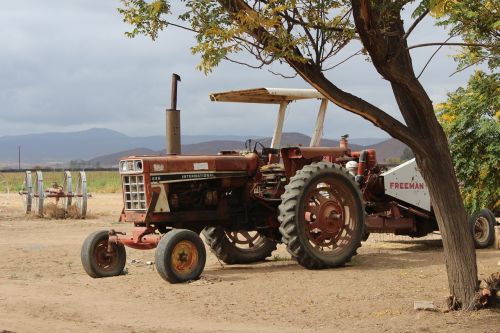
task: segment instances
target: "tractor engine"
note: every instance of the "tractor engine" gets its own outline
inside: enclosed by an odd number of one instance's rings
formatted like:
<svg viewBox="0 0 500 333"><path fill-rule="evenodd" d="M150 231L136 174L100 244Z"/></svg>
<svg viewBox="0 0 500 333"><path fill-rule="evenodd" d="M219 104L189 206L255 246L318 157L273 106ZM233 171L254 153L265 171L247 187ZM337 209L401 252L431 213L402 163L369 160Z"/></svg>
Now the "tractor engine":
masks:
<svg viewBox="0 0 500 333"><path fill-rule="evenodd" d="M239 204L241 204L240 196L241 190L241 186L229 187L224 187L221 180L214 180L210 181L202 181L187 183L188 182L171 184L169 187L168 201L171 211L205 210L217 208L218 205L222 202L230 207L234 207Z"/></svg>
<svg viewBox="0 0 500 333"><path fill-rule="evenodd" d="M168 201L171 209L175 211L180 211L190 209L204 209L210 207L217 206L219 194L215 187L216 185L206 181L198 181L200 182L184 183L178 183L170 185L168 197Z"/></svg>

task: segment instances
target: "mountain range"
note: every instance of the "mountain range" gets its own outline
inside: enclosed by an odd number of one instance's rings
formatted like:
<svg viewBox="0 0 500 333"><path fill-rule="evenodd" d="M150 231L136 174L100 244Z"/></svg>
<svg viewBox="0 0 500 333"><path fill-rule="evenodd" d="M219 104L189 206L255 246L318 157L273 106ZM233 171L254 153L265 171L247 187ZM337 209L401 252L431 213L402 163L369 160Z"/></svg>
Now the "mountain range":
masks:
<svg viewBox="0 0 500 333"><path fill-rule="evenodd" d="M0 137L0 166L17 166L18 158L18 147L20 147L22 168L26 168L34 164L45 165L67 164L70 160L82 160L108 167L116 165L121 157L132 155L147 155L164 154L165 136L131 137L119 132L110 129L95 128L77 132L32 134ZM182 154L214 154L222 150L244 150L245 142L248 138L261 141L265 146L269 146L271 139L253 136L215 135L182 135ZM377 138L355 138L349 140L350 149L357 150L372 148L377 150L378 161L382 162L388 158L400 156L406 146L395 139ZM300 133L283 133L282 146L296 145L309 146L310 137ZM338 140L323 139L321 145L326 146L338 146Z"/></svg>

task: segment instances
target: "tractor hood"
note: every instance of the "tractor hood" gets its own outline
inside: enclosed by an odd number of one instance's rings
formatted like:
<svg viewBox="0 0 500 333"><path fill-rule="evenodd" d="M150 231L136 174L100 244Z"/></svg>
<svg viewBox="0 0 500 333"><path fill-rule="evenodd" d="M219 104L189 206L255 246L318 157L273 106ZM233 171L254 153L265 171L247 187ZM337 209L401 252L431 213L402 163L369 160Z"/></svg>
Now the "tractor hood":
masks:
<svg viewBox="0 0 500 333"><path fill-rule="evenodd" d="M130 156L120 162L135 161L140 160L143 166L142 171L148 173L164 173L203 172L209 171L216 172L222 171L235 172L245 172L250 176L255 173L258 165L258 155L254 153L250 153L243 155L236 154L220 155L178 155L156 156Z"/></svg>

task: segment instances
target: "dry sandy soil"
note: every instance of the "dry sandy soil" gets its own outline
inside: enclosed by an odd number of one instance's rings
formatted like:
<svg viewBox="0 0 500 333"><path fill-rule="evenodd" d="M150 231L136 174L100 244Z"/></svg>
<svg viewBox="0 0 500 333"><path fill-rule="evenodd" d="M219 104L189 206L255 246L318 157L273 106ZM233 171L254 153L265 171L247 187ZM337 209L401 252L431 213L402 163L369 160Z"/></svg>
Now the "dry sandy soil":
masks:
<svg viewBox="0 0 500 333"><path fill-rule="evenodd" d="M293 332L500 332L500 309L493 309L470 313L443 313L444 300L447 295L447 280L444 268L442 247L439 239L415 240L392 236L370 237L350 264L343 268L315 271L306 270L293 261L282 246L266 263L250 265L222 266L212 253L208 255L207 264L201 279L193 283L171 285L164 281L147 262L153 260L154 252L128 249L127 274L115 278L93 279L86 275L80 264L80 246L87 235L95 230L112 228L128 231L131 226L115 223L121 208L121 195L96 195L89 200L90 218L86 220L51 220L28 217L22 213L21 201L16 194L0 194L0 332ZM500 252L492 249L477 250L479 276L483 278L499 269ZM433 301L440 311L434 312L418 312L412 309L415 300Z"/></svg>

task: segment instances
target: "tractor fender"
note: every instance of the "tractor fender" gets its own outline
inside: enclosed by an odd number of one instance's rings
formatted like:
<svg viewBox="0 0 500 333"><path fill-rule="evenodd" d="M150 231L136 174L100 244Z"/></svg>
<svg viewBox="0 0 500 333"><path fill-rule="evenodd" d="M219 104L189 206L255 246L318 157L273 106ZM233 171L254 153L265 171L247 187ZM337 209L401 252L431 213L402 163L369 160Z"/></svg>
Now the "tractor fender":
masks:
<svg viewBox="0 0 500 333"><path fill-rule="evenodd" d="M280 151L284 166L286 176L288 180L299 170L305 166L315 162L319 162L323 160L335 163L339 158L348 157L350 156L351 150L347 148L337 147L287 147L280 150Z"/></svg>

